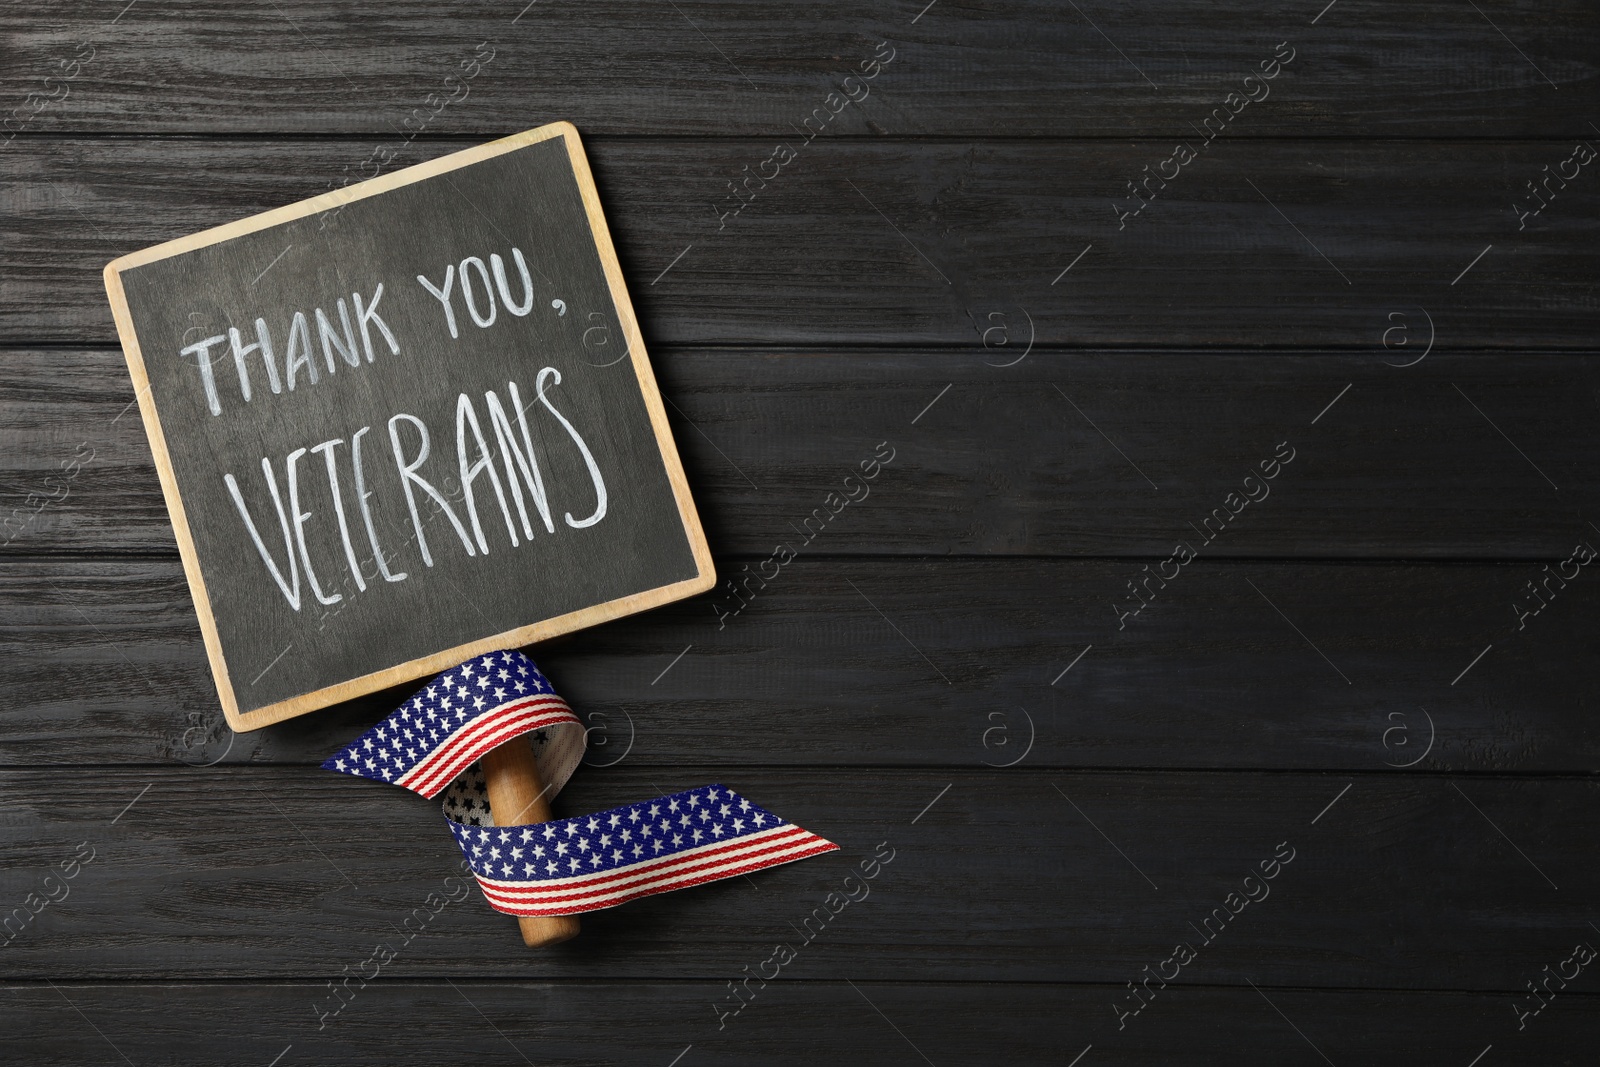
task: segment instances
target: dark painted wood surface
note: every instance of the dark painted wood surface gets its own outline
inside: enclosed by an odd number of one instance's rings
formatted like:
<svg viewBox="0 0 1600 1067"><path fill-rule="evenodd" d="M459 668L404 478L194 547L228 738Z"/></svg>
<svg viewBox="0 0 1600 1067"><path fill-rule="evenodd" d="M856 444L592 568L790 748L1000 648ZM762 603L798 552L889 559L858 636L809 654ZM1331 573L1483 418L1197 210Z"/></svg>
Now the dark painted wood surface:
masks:
<svg viewBox="0 0 1600 1067"><path fill-rule="evenodd" d="M1282 101L1269 115L1253 116L1249 135L1456 136L1586 136L1600 93L1590 42L1600 23L1583 0L1511 0L1478 10L1449 0L1417 0L1399 7L1371 0L1345 0L1319 17L1327 0L1289 7L1261 0L1223 6L1159 2L1137 6L943 0L924 12L927 0L868 7L830 0L793 11L752 0L634 4L615 0L586 4L402 0L377 8L347 0L280 0L244 11L219 0L156 5L107 27L117 9L81 1L16 12L6 27L16 49L42 61L74 56L79 40L95 45L95 55L50 125L75 132L348 133L389 139L417 109L430 116L439 96L454 98L425 129L490 137L577 113L598 133L785 136L884 40L895 54L861 106L848 109L837 122L850 135L1066 136L1183 135L1287 41L1297 55L1266 102ZM0 80L8 98L38 88L29 64L17 63ZM480 41L495 52L470 81L462 79Z"/></svg>
<svg viewBox="0 0 1600 1067"><path fill-rule="evenodd" d="M863 901L845 906L803 950L812 976L900 980L937 961L942 980L1117 983L1139 978L1185 941L1197 952L1183 979L1202 983L1511 991L1584 938L1600 876L1590 858L1600 843L1600 784L1582 776L1541 777L1030 770L789 768L695 762L584 773L560 801L569 811L590 811L693 782L724 782L839 843L839 855L584 917L583 943L534 955L506 933L511 921L471 901L445 909L428 925L451 931L407 963L407 974L494 977L718 978L765 959L883 841L892 854ZM159 979L175 972L220 978L334 975L442 885L460 858L434 846L445 831L437 804L307 768L138 768L104 768L91 783L46 808L37 799L60 775L51 769L8 772L4 796L18 823L3 828L8 852L28 868L46 867L68 839L95 848L64 901L45 910L6 947L13 976ZM1271 880L1260 880L1259 864L1288 856ZM1253 883L1258 902L1224 906ZM113 826L111 819L148 785L151 789ZM1525 855L1508 846L1490 822L1512 836Z"/></svg>
<svg viewBox="0 0 1600 1067"><path fill-rule="evenodd" d="M369 988L321 1030L314 1006L330 997L325 983L24 984L9 987L8 1026L43 1065L114 1062L118 1048L134 1063L173 1061L210 1067L304 1057L307 1062L428 1066L465 1059L491 1067L641 1063L693 1062L734 1067L757 1062L799 1067L822 1063L989 1063L1001 1047L1009 1064L1061 1065L1090 1046L1096 1061L1113 1064L1178 1063L1220 1067L1246 1063L1321 1063L1307 1037L1338 1062L1410 1067L1423 1053L1446 1063L1467 1063L1488 1044L1522 1053L1532 1063L1580 1067L1588 1054L1563 1035L1595 1027L1600 1004L1592 994L1565 994L1519 1032L1512 1014L1496 995L1173 985L1119 1033L1112 1006L1128 992L1122 985L960 984L917 981L825 981L800 977L789 983L779 1001L769 989L720 1031L714 1005L730 996L723 983L610 981L522 982L392 978ZM236 1015L241 1000L286 1023L275 1031ZM607 1057L596 1057L591 1018L607 1016ZM79 1011L96 1019L102 1034L81 1025Z"/></svg>
<svg viewBox="0 0 1600 1067"><path fill-rule="evenodd" d="M360 5L72 4L8 15L0 178L0 797L0 908L18 905L82 841L96 857L0 954L5 1060L32 1063L1026 1063L1589 1063L1597 1009L1594 971L1551 979L1595 928L1595 598L1589 572L1530 591L1596 530L1596 165L1530 194L1583 141L1600 142L1592 5L1533 2L1210 6L925 2L875 9L733 3ZM844 853L592 916L579 940L535 956L476 898L451 907L336 1016L328 983L358 966L454 868L434 805L317 771L315 762L388 710L380 696L239 738L223 727L98 277L114 255L562 117L582 129L720 570L737 576L803 527L841 476L885 440L897 458L736 616L727 590L552 644L538 657L593 727L594 748L558 815L719 778L840 843ZM720 1030L718 1005L880 840L897 851L875 886ZM1195 127L1282 41L1296 57L1207 149ZM814 141L795 129L884 40L895 57ZM1283 842L1296 858L1210 942L1197 927ZM1200 526L1285 441L1296 458L1206 544ZM800 156L734 217L728 186L784 141ZM1198 152L1138 216L1126 182L1157 170L1181 141ZM1135 1016L1131 990L1185 941L1197 956ZM1129 592L1181 539L1202 549L1177 577ZM482 41L496 57L474 73L460 66Z"/></svg>
<svg viewBox="0 0 1600 1067"><path fill-rule="evenodd" d="M714 551L764 558L781 539L803 540L801 525L882 441L895 453L866 499L842 512L805 546L805 555L1165 556L1286 440L1297 453L1259 505L1251 505L1205 548L1207 557L1560 560L1589 528L1584 504L1600 487L1593 436L1600 363L1593 354L1538 351L1456 352L1403 367L1425 349L1428 323L1416 310L1376 318L1352 352L1062 350L1025 348L1026 320L1009 311L1022 336L986 348L975 331L966 347L777 351L668 346L654 358L671 421ZM58 493L43 483L82 447L89 456L66 493L30 517L9 548L20 555L175 553L174 542L119 350L36 347L9 351L0 369L0 430L8 491Z"/></svg>
<svg viewBox="0 0 1600 1067"><path fill-rule="evenodd" d="M1172 140L1034 142L815 140L736 216L727 183L759 170L774 148L771 139L655 140L589 138L586 143L647 342L838 346L937 344L979 347L991 312L1026 310L1043 344L1371 347L1399 310L1420 323L1426 308L1448 349L1541 345L1590 348L1597 320L1591 251L1600 239L1600 182L1585 170L1523 226L1513 203L1537 204L1524 187L1571 157L1573 141L1414 141L1217 140L1208 151L1191 135L1197 155L1136 218L1118 219L1139 205L1126 183L1157 171L1175 149ZM115 340L98 273L110 256L326 191L327 175L364 162L373 146L359 139L50 138L14 142L0 205L13 220L0 248L15 267L0 282L0 340L72 342ZM416 142L416 163L474 142Z"/></svg>
<svg viewBox="0 0 1600 1067"><path fill-rule="evenodd" d="M667 767L703 759L786 766L996 766L1025 759L1019 766L1298 769L1364 773L1415 762L1417 772L1583 773L1599 741L1588 677L1561 666L1595 658L1598 602L1583 577L1520 630L1512 604L1527 581L1543 576L1538 563L1422 565L1197 561L1120 631L1114 610L1142 562L1091 560L878 560L801 558L720 629L715 596L686 602L548 645L539 660L595 728L592 762ZM4 763L19 767L83 762L314 764L409 695L376 696L236 739L221 725L180 568L175 560L89 562L65 559L13 562L0 578L7 670L0 685L9 713Z"/></svg>

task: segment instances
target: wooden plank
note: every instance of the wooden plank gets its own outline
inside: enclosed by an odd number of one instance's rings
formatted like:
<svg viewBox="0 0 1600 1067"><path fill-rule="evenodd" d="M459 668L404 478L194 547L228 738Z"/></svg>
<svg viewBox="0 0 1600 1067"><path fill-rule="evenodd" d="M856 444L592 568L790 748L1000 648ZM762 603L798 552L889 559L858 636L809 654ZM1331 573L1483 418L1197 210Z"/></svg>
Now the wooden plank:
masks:
<svg viewBox="0 0 1600 1067"><path fill-rule="evenodd" d="M924 769L758 769L740 764L616 769L579 775L556 802L557 813L579 813L692 782L723 781L842 846L825 857L585 916L581 947L531 955L513 934L511 920L470 899L438 910L398 974L421 977L470 973L483 978L702 978L723 981L802 933L803 922L882 841L893 853L856 904L837 904L801 946L808 978L896 980L911 972L940 981L1135 981L1187 942L1196 956L1182 968L1186 982L1462 990L1515 990L1593 933L1587 903L1600 886L1592 856L1600 841L1600 784L1591 779L1312 774L1114 773ZM64 794L57 770L10 770L1 777L6 900L20 901L82 840L95 850L60 903L46 906L7 944L0 970L7 978L69 973L80 978L301 977L358 965L445 881L460 860L435 804L374 783L353 783L313 768L104 768ZM1248 889L1258 901L1230 903L1228 893Z"/></svg>
<svg viewBox="0 0 1600 1067"><path fill-rule="evenodd" d="M596 728L590 762L669 768L704 760L782 765L1114 767L1313 769L1375 772L1410 763L1422 771L1583 773L1593 768L1600 745L1593 679L1574 667L1596 657L1600 603L1584 573L1520 631L1512 605L1542 573L1534 564L1427 566L1195 561L1120 631L1114 607L1141 566L1127 561L937 561L808 560L802 556L721 629L710 598L686 602L534 650L560 691ZM299 723L235 738L222 725L177 561L53 561L13 563L0 571L0 697L7 764L318 762L410 695L405 689L330 709Z"/></svg>
<svg viewBox="0 0 1600 1067"><path fill-rule="evenodd" d="M327 1062L402 1067L469 1060L475 1064L666 1063L679 1054L683 1065L898 1063L985 1063L1062 1066L1093 1045L1081 1064L1233 1066L1244 1048L1264 1062L1314 1062L1319 1049L1333 1062L1409 1067L1423 1047L1441 1062L1466 1065L1489 1045L1524 1062L1578 1062L1600 1015L1600 998L1571 986L1519 1032L1511 1009L1516 991L1481 994L1170 986L1119 1033L1111 1006L1129 994L1123 985L848 982L806 980L803 964L763 987L752 981L749 1005L719 1030L713 1006L730 995L722 982L514 982L383 978L361 990L321 1028L313 1006L331 996L324 982L156 983L32 983L7 987L8 1037L27 1063L45 1066L105 1062L119 1051L132 1062L215 1063L219 1034L227 1033L230 1062L267 1064L287 1051L282 1064ZM100 1031L75 1023L74 1006Z"/></svg>
<svg viewBox="0 0 1600 1067"><path fill-rule="evenodd" d="M1422 355L1427 323L1413 315L1416 346L1384 350L1377 330L1367 352L1301 354L1230 351L1145 352L1034 350L1013 367L999 367L1009 347L827 353L672 348L654 358L669 401L669 418L716 550L764 559L779 542L802 540L802 523L815 537L806 554L1088 556L1164 558L1286 440L1298 457L1206 552L1211 557L1563 559L1576 541L1595 534L1569 502L1600 490L1590 397L1600 362L1593 354L1439 351L1412 367L1385 366ZM119 354L112 349L0 351L0 517L10 554L173 553L172 533ZM815 533L830 490L843 492L882 442L894 457L856 502Z"/></svg>
<svg viewBox="0 0 1600 1067"><path fill-rule="evenodd" d="M1490 18L1449 0L1419 0L1401 7L1360 0L1287 9L1260 1L1218 9L1168 2L1127 10L1104 4L1075 10L1039 0L1007 4L954 0L873 10L835 0L782 11L760 3L501 5L405 0L375 12L293 0L247 15L219 4L139 7L122 16L85 0L17 14L5 27L10 62L0 83L8 100L38 91L51 101L29 127L84 132L357 132L402 143L416 129L491 136L564 118L605 133L785 136L883 41L895 55L862 102L839 117L840 132L983 136L1188 134L1186 119L1200 120L1287 41L1298 54L1239 135L1589 135L1598 85L1587 45L1599 27L1593 7L1574 0L1496 3ZM79 68L56 66L85 55Z"/></svg>
<svg viewBox="0 0 1600 1067"><path fill-rule="evenodd" d="M1519 231L1518 197L1530 206L1524 186L1571 156L1567 142L1217 142L1181 171L1140 216L1118 221L1137 204L1125 184L1173 153L1171 141L997 143L816 143L733 218L726 182L773 152L769 141L589 141L603 200L647 341L790 346L951 345L974 350L994 311L1032 318L1037 343L1061 345L1372 347L1398 311L1419 322L1425 309L1449 347L1593 346L1596 317L1589 280L1600 229L1600 182L1575 180ZM0 343L109 343L115 335L98 281L103 264L122 252L313 195L366 147L359 140L49 140L13 147L0 204L12 222L0 245L10 269L0 284ZM434 156L463 144L427 145Z"/></svg>

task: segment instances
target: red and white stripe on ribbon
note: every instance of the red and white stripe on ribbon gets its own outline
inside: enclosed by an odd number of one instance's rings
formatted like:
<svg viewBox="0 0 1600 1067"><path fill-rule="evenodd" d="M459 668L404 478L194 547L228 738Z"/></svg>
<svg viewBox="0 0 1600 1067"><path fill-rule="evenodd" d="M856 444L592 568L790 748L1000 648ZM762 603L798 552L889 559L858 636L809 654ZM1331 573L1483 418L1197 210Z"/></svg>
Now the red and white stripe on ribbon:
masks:
<svg viewBox="0 0 1600 1067"><path fill-rule="evenodd" d="M473 719L393 783L413 790L430 799L438 795L452 781L483 755L509 740L526 733L564 723L580 724L578 718L563 699L553 693L510 702Z"/></svg>
<svg viewBox="0 0 1600 1067"><path fill-rule="evenodd" d="M531 660L517 651L486 653L439 675L395 712L325 761L324 768L398 785L430 798L445 793L445 817L492 907L505 913L532 916L573 914L615 906L640 897L745 874L836 850L837 846L716 783L584 816L520 826L494 826L478 759L503 744L542 730L534 754L549 794L557 793L584 757L586 728Z"/></svg>
<svg viewBox="0 0 1600 1067"><path fill-rule="evenodd" d="M752 872L836 850L838 846L796 825L785 823L766 831L720 844L712 844L647 861L618 870L536 882L519 882L476 876L488 900L497 910L516 915L541 916L573 914L613 907L644 896L666 892Z"/></svg>

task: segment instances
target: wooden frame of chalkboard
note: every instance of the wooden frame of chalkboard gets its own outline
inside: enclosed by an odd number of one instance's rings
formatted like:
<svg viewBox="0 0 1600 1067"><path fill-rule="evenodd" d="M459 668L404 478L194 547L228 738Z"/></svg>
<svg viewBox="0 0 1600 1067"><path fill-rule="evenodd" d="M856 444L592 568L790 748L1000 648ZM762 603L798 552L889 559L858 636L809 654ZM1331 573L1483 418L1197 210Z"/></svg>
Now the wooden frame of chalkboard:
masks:
<svg viewBox="0 0 1600 1067"><path fill-rule="evenodd" d="M123 256L104 268L106 287L173 526L223 710L231 727L247 731L447 669L464 659L498 648L523 646L708 591L716 580L710 553L687 484L577 130L571 123L558 122L433 160L345 188ZM556 138L561 138L582 202L582 208L636 380L692 560L693 576L537 620L439 650L254 707L244 707L228 659L162 419L162 413L141 348L123 276L134 269L310 216L340 211L346 206Z"/></svg>

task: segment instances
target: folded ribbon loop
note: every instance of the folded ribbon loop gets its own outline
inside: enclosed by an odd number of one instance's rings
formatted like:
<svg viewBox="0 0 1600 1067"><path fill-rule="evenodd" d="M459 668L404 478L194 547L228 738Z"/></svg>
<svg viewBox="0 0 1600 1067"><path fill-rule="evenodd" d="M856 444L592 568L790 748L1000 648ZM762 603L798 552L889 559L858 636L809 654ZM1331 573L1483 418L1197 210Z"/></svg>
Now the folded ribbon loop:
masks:
<svg viewBox="0 0 1600 1067"><path fill-rule="evenodd" d="M759 807L718 783L585 816L527 825L496 827L488 806L479 757L510 740L530 734L540 775L552 797L563 787L584 756L586 729L530 658L513 650L479 656L435 677L399 709L323 763L324 769L399 785L432 799L442 793L444 814L490 905L499 911L519 915L565 915L611 907L639 897L739 875L836 850L838 846Z"/></svg>

